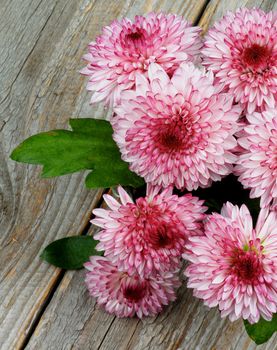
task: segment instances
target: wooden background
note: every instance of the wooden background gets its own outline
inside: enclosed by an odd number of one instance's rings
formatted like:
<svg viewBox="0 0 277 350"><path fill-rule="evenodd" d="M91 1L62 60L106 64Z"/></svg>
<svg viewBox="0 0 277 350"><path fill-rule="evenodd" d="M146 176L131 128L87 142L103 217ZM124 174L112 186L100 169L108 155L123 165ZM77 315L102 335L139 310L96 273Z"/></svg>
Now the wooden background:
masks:
<svg viewBox="0 0 277 350"><path fill-rule="evenodd" d="M247 337L241 321L233 323L221 318L217 310L210 310L203 306L202 302L192 297L192 292L184 287L179 290L179 299L158 316L141 321L134 319L117 319L103 312L89 296L84 284L84 271L66 272L48 265L39 259L39 254L48 243L63 236L91 233L93 229L87 226L93 208L101 204L101 191L85 190L83 173L50 180L40 180L38 167L19 164L9 160L9 155L14 147L25 138L35 133L55 128L67 127L68 117L105 117L107 113L101 106L93 107L89 105L89 94L85 89L85 80L77 71L84 65L80 58L86 51L87 44L96 37L103 25L107 25L115 18L161 10L183 15L194 23L198 23L205 29L228 10L235 10L238 6L260 7L266 10L277 9L275 0L210 0L147 0L108 0L0 0L0 205L1 254L0 261L0 350L22 349L55 350L67 349L94 350L126 349L239 350L257 349L255 344ZM269 342L258 349L277 349L276 334Z"/></svg>

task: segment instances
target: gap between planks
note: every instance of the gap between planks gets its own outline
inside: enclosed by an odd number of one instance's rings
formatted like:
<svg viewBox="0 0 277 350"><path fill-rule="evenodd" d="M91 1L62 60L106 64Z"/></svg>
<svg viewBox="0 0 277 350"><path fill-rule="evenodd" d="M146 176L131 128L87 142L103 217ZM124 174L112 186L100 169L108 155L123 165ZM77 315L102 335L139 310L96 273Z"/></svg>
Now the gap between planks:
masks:
<svg viewBox="0 0 277 350"><path fill-rule="evenodd" d="M28 344L30 339L35 331L40 320L46 310L52 299L55 293L62 281L66 273L66 269L59 269L56 278L48 292L43 303L42 304L27 333L19 349L20 350L25 349ZM104 189L103 190L99 190L96 196L95 200L95 204L92 209L94 209L103 206L103 195L110 190ZM90 221L92 220L93 216L92 211L88 220L84 225L83 229L81 231L80 236L84 236L88 234L90 229L92 225Z"/></svg>

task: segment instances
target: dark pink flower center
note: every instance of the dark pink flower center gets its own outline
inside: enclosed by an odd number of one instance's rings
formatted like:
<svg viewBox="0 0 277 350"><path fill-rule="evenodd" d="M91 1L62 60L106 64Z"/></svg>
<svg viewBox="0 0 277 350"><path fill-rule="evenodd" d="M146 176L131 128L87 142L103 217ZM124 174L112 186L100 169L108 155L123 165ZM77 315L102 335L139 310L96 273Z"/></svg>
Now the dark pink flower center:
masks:
<svg viewBox="0 0 277 350"><path fill-rule="evenodd" d="M158 227L158 229L150 234L149 236L149 240L153 248L157 249L162 248L171 248L174 242L173 238L168 234L169 232L168 228L164 227Z"/></svg>
<svg viewBox="0 0 277 350"><path fill-rule="evenodd" d="M236 248L233 253L231 260L231 273L238 277L238 279L248 284L256 282L263 271L261 256L257 250L252 246L246 250Z"/></svg>
<svg viewBox="0 0 277 350"><path fill-rule="evenodd" d="M121 36L121 41L122 47L126 49L126 54L127 52L131 54L135 52L141 54L145 53L145 49L147 45L148 40L147 36L147 32L142 28L136 27L134 26L130 28L123 29Z"/></svg>
<svg viewBox="0 0 277 350"><path fill-rule="evenodd" d="M256 67L265 64L269 56L269 52L267 48L267 47L262 46L255 44L252 45L252 46L245 49L243 53L243 59L246 64L252 67Z"/></svg>
<svg viewBox="0 0 277 350"><path fill-rule="evenodd" d="M150 249L157 251L162 248L171 249L182 249L185 240L185 236L184 232L180 231L175 215L169 211L166 216L159 206L149 203L143 198L138 198L136 202L136 206L133 207L133 212L136 219L133 228L130 224L128 229L132 229L136 234L130 238L141 242L146 250Z"/></svg>
<svg viewBox="0 0 277 350"><path fill-rule="evenodd" d="M131 33L126 35L126 39L128 40L135 41L140 39L143 38L143 34L142 32L138 30L139 31L133 32Z"/></svg>
<svg viewBox="0 0 277 350"><path fill-rule="evenodd" d="M140 301L144 297L146 293L146 289L144 284L142 283L134 283L136 284L129 285L124 288L123 289L123 294L126 299L131 302L136 302Z"/></svg>
<svg viewBox="0 0 277 350"><path fill-rule="evenodd" d="M178 117L173 117L172 123L168 124L160 125L160 131L156 138L156 145L162 152L167 153L178 152L178 151L190 149L191 146L194 142L195 134L193 123L189 116L184 117L180 116Z"/></svg>
<svg viewBox="0 0 277 350"><path fill-rule="evenodd" d="M163 145L166 149L170 150L174 150L177 151L181 149L183 144L182 140L178 134L174 134L169 131L161 135L160 139L161 145Z"/></svg>
<svg viewBox="0 0 277 350"><path fill-rule="evenodd" d="M155 201L149 201L149 198L138 198L135 204L130 203L125 206L122 206L119 210L122 215L122 219L119 219L126 228L126 233L123 245L127 247L133 247L135 254L141 255L145 261L149 255L155 258L158 256L164 256L166 261L172 256L181 256L184 250L184 246L187 240L186 236L187 232L175 211L170 210L163 199L161 204L158 194ZM157 201L159 203L153 203Z"/></svg>

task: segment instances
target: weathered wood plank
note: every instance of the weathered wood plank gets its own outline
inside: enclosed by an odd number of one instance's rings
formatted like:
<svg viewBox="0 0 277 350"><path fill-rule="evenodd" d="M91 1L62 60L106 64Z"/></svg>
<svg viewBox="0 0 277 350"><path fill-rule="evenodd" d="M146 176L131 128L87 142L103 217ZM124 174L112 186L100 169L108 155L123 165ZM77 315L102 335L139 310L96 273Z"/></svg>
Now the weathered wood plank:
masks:
<svg viewBox="0 0 277 350"><path fill-rule="evenodd" d="M277 5L275 0L240 0L242 1L236 0L211 0L208 4L205 12L204 12L199 24L203 29L204 32L217 20L221 18L225 15L227 11L234 11L238 8L243 7L251 8L255 7L263 9L265 11L269 11L275 9Z"/></svg>
<svg viewBox="0 0 277 350"><path fill-rule="evenodd" d="M155 318L149 318L142 321L135 319L118 319L108 315L96 305L94 300L90 298L84 284L84 271L68 272L57 290L49 306L43 315L27 347L28 350L39 349L45 350L64 349L99 349L104 350L119 349L134 349L138 350L149 349L165 350L169 349L196 350L239 350L243 349L252 350L257 349L255 345L248 337L245 332L241 321L232 323L225 319L221 319L217 310L210 310L204 306L201 301L192 297L192 291L186 289L185 283L179 291L179 299L167 308L164 313ZM277 6L274 1L218 1L210 2L200 21L203 28L207 29L208 25L220 17L228 9L233 10L240 6L260 6L267 10ZM277 336L274 336L267 344L258 348L265 350L271 350L276 348ZM170 10L187 15L195 2L190 2L189 7L184 7L182 12L176 8ZM140 13L145 7L138 8L133 7L130 13ZM163 1L161 7L169 6L169 2ZM101 6L99 2L99 7L94 8L101 12ZM153 9L149 6L147 10Z"/></svg>
<svg viewBox="0 0 277 350"><path fill-rule="evenodd" d="M83 49L79 47L83 40L87 43L86 32L82 30L80 24L85 22L94 3L85 1L23 0L19 6L18 1L1 2L0 13L1 17L0 46L1 67L0 74L0 195L1 247L0 272L0 348L4 350L16 349L20 348L29 329L56 282L61 271L39 261L39 254L48 243L57 238L67 235L80 234L88 221L92 208L99 202L101 191L87 191L84 186L84 174L63 177L62 179L46 180L39 179L39 169L18 164L9 160L9 153L20 141L34 133L48 129L66 126L69 116L79 116L86 93L83 87L83 78L79 76L78 71Z"/></svg>

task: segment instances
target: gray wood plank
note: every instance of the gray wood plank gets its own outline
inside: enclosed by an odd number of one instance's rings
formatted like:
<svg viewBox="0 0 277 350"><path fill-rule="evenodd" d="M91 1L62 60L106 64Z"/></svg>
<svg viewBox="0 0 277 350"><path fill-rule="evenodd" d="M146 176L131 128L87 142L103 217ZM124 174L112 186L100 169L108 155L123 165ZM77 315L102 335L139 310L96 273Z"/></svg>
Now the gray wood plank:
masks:
<svg viewBox="0 0 277 350"><path fill-rule="evenodd" d="M40 180L38 168L15 163L9 159L9 154L18 143L31 134L52 128L65 127L70 116L79 117L82 104L87 95L83 86L83 78L77 73L81 65L81 57L88 39L80 24L85 21L94 3L85 1L79 2L72 0L48 1L24 0L19 3L15 1L2 1L0 11L1 16L0 47L1 64L0 73L0 201L1 245L0 260L0 349L19 349L29 329L60 275L60 271L40 261L39 254L48 243L57 238L81 233L89 219L91 210L99 201L101 191L87 191L84 186L84 173L51 180ZM84 46L80 46L84 37Z"/></svg>

